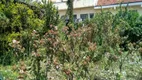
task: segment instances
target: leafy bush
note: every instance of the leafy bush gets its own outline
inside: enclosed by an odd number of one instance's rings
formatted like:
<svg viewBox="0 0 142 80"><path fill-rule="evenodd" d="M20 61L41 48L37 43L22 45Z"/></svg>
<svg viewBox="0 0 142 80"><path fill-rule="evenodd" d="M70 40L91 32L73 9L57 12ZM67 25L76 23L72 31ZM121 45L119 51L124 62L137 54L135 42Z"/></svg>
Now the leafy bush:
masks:
<svg viewBox="0 0 142 80"><path fill-rule="evenodd" d="M68 27L63 27L63 28L61 33L58 31L56 27L57 26L49 26L52 28L48 32L39 39L39 35L37 31L33 31L31 35L32 41L34 42L30 43L33 47L31 47L32 51L29 56L31 57L25 60L24 63L25 67L27 68L26 73L27 71L27 77L24 78L29 79L79 79L107 79L112 80L119 79L117 80L126 79L136 79L140 78L141 69L140 64L141 66L141 60L140 55L138 49L140 48L134 48L135 44L128 43L128 51L125 51L121 48L119 46L121 40L121 39L118 34L120 32L116 30L114 31L110 29L108 34L107 33L108 37L102 38L105 39L101 45L91 40L89 36L92 31L92 29L96 26L88 26L79 28L77 30L73 29L72 30L70 34L69 35ZM22 46L21 48L17 46L18 47L14 47L14 49L18 48L20 50L14 51L15 55L17 52L17 58L21 58L21 52L19 53L18 51L22 51ZM14 45L16 44L20 45L19 41L15 41L17 42L12 44ZM65 37L60 37L62 32L62 36L64 36ZM116 41L115 38L119 40L120 40L120 41ZM114 33L113 35L110 33ZM100 33L96 33L94 34L98 34ZM133 71L130 70L133 69Z"/></svg>
<svg viewBox="0 0 142 80"><path fill-rule="evenodd" d="M0 31L0 45L3 45L0 48L1 52L0 50L0 63L5 64L7 64L12 63L11 59L8 58L11 58L11 53L10 49L11 49L9 45L9 41L10 43L13 39L14 38L16 39L21 37L22 33L22 31L26 31L30 32L35 29L42 30L41 28L43 27L44 23L45 22L37 17L36 18L36 14L34 14L34 10L30 9L32 8L28 6L28 5L20 3L14 3L14 2L10 0L10 1L6 2L8 3L3 2L3 4L0 0L0 24L1 22L0 26L1 30ZM5 56L6 55L8 56Z"/></svg>
<svg viewBox="0 0 142 80"><path fill-rule="evenodd" d="M7 50L2 51L3 55L1 61L8 64L12 63L13 64L17 64L11 70L11 66L9 72L13 72L15 74L7 74L7 73L4 67L0 70L3 76L6 76L6 78L30 80L45 80L50 79L59 80L63 80L67 79L72 80L102 80L141 80L141 76L142 70L141 66L142 64L142 47L141 42L142 44L141 37L141 19L137 12L129 11L128 10L124 11L120 11L118 14L114 15L110 12L105 12L99 13L92 19L81 23L85 23L84 27L79 27L75 28L73 24L69 24L68 26L64 26L65 22L58 23L58 16L57 12L55 8L52 4L45 4L40 7L45 9L45 16L41 19L35 14L33 10L24 4L14 3L11 2L7 8L5 4L0 5L0 11L3 11L0 14L0 18L5 20L0 26L3 30L0 32L4 31L7 33L0 34L0 36L5 36L0 39L5 47L0 47L2 49L6 48ZM56 14L50 14L55 13ZM124 49L127 48L127 50Z"/></svg>

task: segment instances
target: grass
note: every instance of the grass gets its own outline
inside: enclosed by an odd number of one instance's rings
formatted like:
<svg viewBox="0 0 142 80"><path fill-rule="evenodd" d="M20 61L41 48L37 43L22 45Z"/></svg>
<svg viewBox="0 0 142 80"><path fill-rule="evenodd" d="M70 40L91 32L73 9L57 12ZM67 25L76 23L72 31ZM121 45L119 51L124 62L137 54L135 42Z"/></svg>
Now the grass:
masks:
<svg viewBox="0 0 142 80"><path fill-rule="evenodd" d="M14 71L13 66L4 66L0 65L0 79L2 76L2 79L7 80L16 80L17 79L18 75L17 71Z"/></svg>

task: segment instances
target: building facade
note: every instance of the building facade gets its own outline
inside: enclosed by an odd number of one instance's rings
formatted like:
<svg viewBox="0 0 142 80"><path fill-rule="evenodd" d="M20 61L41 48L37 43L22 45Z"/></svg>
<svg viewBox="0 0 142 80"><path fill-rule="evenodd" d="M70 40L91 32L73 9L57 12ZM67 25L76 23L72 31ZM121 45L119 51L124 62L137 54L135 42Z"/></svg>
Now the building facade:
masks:
<svg viewBox="0 0 142 80"><path fill-rule="evenodd" d="M141 16L142 14L142 0L74 0L73 4L74 8L73 13L74 11L74 19L79 19L84 20L88 18L88 19L92 18L95 14L96 13L100 12L103 8L104 11L111 11L114 15L119 9L120 3L122 4L122 8L127 7L125 6L129 6L128 9L131 10L137 10ZM66 1L68 0L49 0L52 1L57 8L58 8L60 17L62 17L66 14L67 8L67 6ZM36 0L39 1L41 0Z"/></svg>
<svg viewBox="0 0 142 80"><path fill-rule="evenodd" d="M74 8L73 13L74 11L74 19L78 19L85 20L87 18L92 18L94 15L95 9L94 11L94 6L97 5L97 0L74 0L73 4ZM62 17L66 14L67 6L66 1L68 0L57 0L57 2L54 2L54 4L57 8L58 6L59 12L60 17Z"/></svg>
<svg viewBox="0 0 142 80"><path fill-rule="evenodd" d="M129 10L135 10L133 11L137 10L141 16L142 14L142 0L98 0L97 4L98 5L94 6L95 11L97 12L101 11L99 10L102 9L105 11L110 11L115 14L119 9L120 5L120 2L123 10L127 5Z"/></svg>
<svg viewBox="0 0 142 80"><path fill-rule="evenodd" d="M74 15L74 19L80 19L84 20L88 18L88 19L92 18L95 14L96 13L100 12L102 8L105 11L111 11L114 15L119 9L120 3L122 3L122 7L130 6L128 8L131 10L137 10L140 14L141 16L142 14L142 0L74 0L74 11L73 9ZM60 17L64 16L66 13L67 8L66 1L68 0L51 0L53 1L55 6L58 7L59 11L59 13Z"/></svg>

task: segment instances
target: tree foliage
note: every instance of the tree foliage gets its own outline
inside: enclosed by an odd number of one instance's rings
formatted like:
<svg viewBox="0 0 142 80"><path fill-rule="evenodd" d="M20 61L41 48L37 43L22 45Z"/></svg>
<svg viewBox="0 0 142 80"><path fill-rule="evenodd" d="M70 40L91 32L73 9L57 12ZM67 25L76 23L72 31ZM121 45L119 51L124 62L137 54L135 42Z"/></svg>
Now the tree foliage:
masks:
<svg viewBox="0 0 142 80"><path fill-rule="evenodd" d="M67 7L68 5L67 11L67 15L69 18L69 23L73 23L73 19L74 21L73 16L73 1L75 0L67 0Z"/></svg>
<svg viewBox="0 0 142 80"><path fill-rule="evenodd" d="M47 1L43 1L44 5L43 4L43 8L45 11L45 16L44 14L45 18L44 17L45 21L45 24L43 29L44 33L48 30L50 29L50 25L57 25L59 22L59 16L57 8L55 7L51 1L45 2Z"/></svg>
<svg viewBox="0 0 142 80"><path fill-rule="evenodd" d="M23 30L24 31L30 32L35 29L40 29L43 25L44 21L38 18L32 9L28 6L24 4L19 3L15 3L10 0L12 2L7 2L7 4L1 3L0 1L0 7L1 5L0 9L1 13L0 14L0 20L1 24L0 25L1 29L0 34L1 38L0 36L1 43L0 44L4 46L2 46L0 47L2 51L1 53L1 57L8 58L9 55L10 57L10 55L9 53L7 57L2 56L5 55L7 51L8 52L10 48L8 44L15 38L20 38L22 34ZM5 61L0 61L0 62L4 62Z"/></svg>

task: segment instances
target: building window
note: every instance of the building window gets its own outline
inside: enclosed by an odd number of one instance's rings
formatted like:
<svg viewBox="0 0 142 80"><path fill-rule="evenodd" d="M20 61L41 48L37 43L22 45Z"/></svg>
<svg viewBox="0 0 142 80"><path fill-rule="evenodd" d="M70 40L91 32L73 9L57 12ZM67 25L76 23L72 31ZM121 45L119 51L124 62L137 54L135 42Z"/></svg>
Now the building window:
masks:
<svg viewBox="0 0 142 80"><path fill-rule="evenodd" d="M94 17L94 13L90 13L90 19Z"/></svg>
<svg viewBox="0 0 142 80"><path fill-rule="evenodd" d="M80 17L82 20L83 21L86 19L88 19L88 14L81 14Z"/></svg>
<svg viewBox="0 0 142 80"><path fill-rule="evenodd" d="M77 16L78 15L73 15L74 21L75 22L76 22Z"/></svg>

